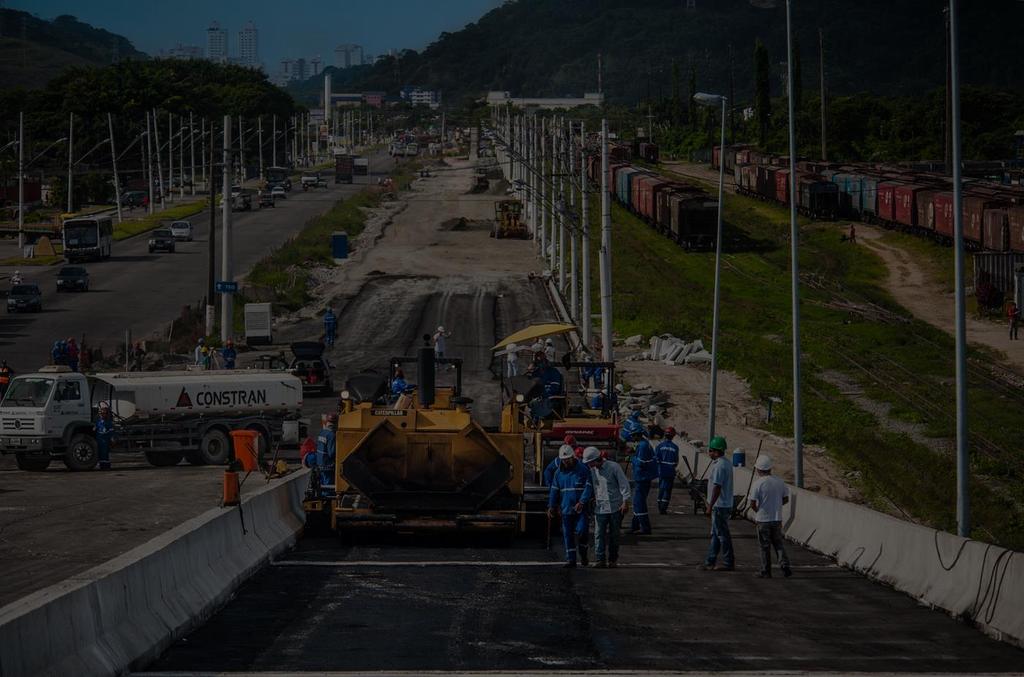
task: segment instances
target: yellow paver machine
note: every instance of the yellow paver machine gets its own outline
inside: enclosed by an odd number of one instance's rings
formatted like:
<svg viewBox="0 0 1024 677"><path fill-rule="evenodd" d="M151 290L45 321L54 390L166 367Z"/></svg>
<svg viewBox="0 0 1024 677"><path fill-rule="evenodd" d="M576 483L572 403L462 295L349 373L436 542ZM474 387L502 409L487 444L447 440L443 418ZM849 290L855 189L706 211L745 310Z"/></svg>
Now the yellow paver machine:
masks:
<svg viewBox="0 0 1024 677"><path fill-rule="evenodd" d="M499 239L530 239L530 233L522 217L523 204L517 200L503 200L495 202L495 221L492 236Z"/></svg>

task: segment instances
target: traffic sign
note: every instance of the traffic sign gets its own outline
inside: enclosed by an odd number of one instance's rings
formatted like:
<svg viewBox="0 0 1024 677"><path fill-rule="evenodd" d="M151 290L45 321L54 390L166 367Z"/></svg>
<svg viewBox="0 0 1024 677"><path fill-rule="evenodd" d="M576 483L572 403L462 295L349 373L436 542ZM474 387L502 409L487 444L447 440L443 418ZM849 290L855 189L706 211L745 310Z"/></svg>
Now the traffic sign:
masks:
<svg viewBox="0 0 1024 677"><path fill-rule="evenodd" d="M234 281L217 281L215 285L215 289L217 293L237 293L238 289L238 283Z"/></svg>

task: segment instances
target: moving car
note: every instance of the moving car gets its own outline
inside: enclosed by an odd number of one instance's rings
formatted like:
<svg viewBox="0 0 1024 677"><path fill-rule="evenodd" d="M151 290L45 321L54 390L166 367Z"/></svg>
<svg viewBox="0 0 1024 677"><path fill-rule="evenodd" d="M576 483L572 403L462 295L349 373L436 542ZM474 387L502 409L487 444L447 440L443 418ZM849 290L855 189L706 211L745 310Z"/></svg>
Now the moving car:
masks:
<svg viewBox="0 0 1024 677"><path fill-rule="evenodd" d="M264 190L259 193L258 200L258 204L259 208L270 207L275 207L275 198L269 190Z"/></svg>
<svg viewBox="0 0 1024 677"><path fill-rule="evenodd" d="M157 250L163 250L172 253L175 251L175 239L170 229L159 229L152 232L148 245L150 254Z"/></svg>
<svg viewBox="0 0 1024 677"><path fill-rule="evenodd" d="M303 393L312 392L327 395L334 393L331 375L331 366L323 354L324 345L318 342L307 341L293 343L290 347L294 357L289 370L302 381Z"/></svg>
<svg viewBox="0 0 1024 677"><path fill-rule="evenodd" d="M7 313L11 312L30 311L37 312L41 310L41 292L38 286L34 284L18 284L11 287L7 299Z"/></svg>
<svg viewBox="0 0 1024 677"><path fill-rule="evenodd" d="M287 199L287 195L285 189L281 186L274 186L271 190L271 195L273 199Z"/></svg>
<svg viewBox="0 0 1024 677"><path fill-rule="evenodd" d="M149 195L144 191L128 191L122 195L121 201L123 207L139 207L143 205L145 198Z"/></svg>
<svg viewBox="0 0 1024 677"><path fill-rule="evenodd" d="M175 240L189 241L193 241L193 227L189 221L174 221L170 227L170 231Z"/></svg>
<svg viewBox="0 0 1024 677"><path fill-rule="evenodd" d="M85 267L77 266L65 266L60 269L57 276L56 287L56 292L77 290L84 291L88 291L89 287L89 274Z"/></svg>

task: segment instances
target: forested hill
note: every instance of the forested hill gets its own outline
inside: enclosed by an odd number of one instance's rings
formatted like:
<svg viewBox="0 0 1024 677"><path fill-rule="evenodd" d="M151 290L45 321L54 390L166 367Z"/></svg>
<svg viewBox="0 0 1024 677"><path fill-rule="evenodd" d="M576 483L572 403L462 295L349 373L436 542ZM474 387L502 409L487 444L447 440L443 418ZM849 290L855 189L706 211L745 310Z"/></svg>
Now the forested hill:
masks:
<svg viewBox="0 0 1024 677"><path fill-rule="evenodd" d="M685 0L510 0L458 32L443 34L421 53L411 51L376 64L351 85L393 92L407 84L443 89L447 101L493 89L528 95L576 94L597 89L598 53L603 55L605 92L613 102L631 103L650 96L668 95L674 61L687 81L695 69L698 87L727 92L731 67L738 98L750 98L753 86L753 46L758 38L766 44L774 70L773 91L781 90L785 56L785 3L779 0L695 0L692 10ZM818 69L818 30L824 33L829 91L836 94L866 91L887 95L920 93L943 85L945 20L942 0L899 0L895 2L851 2L847 0L803 0L793 3L795 33L798 41L805 89L816 88ZM1024 50L1020 50L1019 26L1024 25L1024 3L1013 0L981 0L960 3L963 81L1017 89L1024 81Z"/></svg>
<svg viewBox="0 0 1024 677"><path fill-rule="evenodd" d="M52 78L71 66L102 66L126 59L146 59L147 55L139 51L124 37L79 21L74 16L64 15L48 21L19 10L0 9L0 88L17 87L42 88Z"/></svg>

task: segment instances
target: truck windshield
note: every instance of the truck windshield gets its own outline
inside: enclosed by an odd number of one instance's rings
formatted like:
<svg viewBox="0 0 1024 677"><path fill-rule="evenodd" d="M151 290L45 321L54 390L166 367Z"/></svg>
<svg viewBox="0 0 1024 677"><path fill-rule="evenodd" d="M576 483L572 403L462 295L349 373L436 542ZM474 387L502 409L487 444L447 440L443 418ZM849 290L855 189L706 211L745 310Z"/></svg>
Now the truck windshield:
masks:
<svg viewBox="0 0 1024 677"><path fill-rule="evenodd" d="M97 245L98 241L97 229L95 225L76 225L72 226L65 226L64 237L66 246L79 247L93 247Z"/></svg>
<svg viewBox="0 0 1024 677"><path fill-rule="evenodd" d="M21 377L13 380L0 406L37 407L44 407L48 400L54 384L54 379L39 377Z"/></svg>

